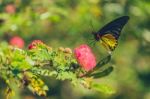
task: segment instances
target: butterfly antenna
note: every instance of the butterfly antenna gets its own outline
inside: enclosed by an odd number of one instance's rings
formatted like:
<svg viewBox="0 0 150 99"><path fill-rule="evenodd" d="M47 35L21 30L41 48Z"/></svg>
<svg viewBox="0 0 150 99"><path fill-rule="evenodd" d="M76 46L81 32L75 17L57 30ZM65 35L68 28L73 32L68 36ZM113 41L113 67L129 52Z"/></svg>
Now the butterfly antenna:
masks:
<svg viewBox="0 0 150 99"><path fill-rule="evenodd" d="M91 18L90 22L92 33L94 32L94 28L93 23Z"/></svg>
<svg viewBox="0 0 150 99"><path fill-rule="evenodd" d="M90 40L89 41L91 42L88 42L91 46L92 47L96 46L95 45L95 41L93 37L88 39ZM92 30L92 35L94 33L94 29L92 20L90 20L90 30Z"/></svg>

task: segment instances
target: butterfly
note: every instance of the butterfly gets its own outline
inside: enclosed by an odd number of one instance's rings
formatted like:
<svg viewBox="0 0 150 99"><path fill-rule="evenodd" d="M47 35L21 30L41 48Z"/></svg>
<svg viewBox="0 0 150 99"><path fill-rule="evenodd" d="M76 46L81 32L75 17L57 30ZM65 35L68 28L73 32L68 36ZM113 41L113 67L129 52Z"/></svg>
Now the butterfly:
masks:
<svg viewBox="0 0 150 99"><path fill-rule="evenodd" d="M129 16L123 16L121 17L120 17L114 20L107 24L98 31L96 32L92 32L93 36L94 36L94 40L96 41L100 41L101 44L107 49L110 54L111 54L112 50L113 52L114 50L117 46L118 42L118 39L120 35L123 28L128 21L129 20Z"/></svg>

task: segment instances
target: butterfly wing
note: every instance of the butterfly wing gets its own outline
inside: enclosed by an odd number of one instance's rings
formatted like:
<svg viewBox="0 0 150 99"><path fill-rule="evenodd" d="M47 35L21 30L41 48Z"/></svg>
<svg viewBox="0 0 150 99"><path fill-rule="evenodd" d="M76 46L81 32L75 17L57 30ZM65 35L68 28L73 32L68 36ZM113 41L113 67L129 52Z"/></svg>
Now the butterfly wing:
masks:
<svg viewBox="0 0 150 99"><path fill-rule="evenodd" d="M113 51L116 47L118 43L118 42L115 37L111 34L105 34L105 35L101 37L101 42L104 47L109 51Z"/></svg>
<svg viewBox="0 0 150 99"><path fill-rule="evenodd" d="M97 32L97 36L98 34L100 38L101 36L100 40L101 38L102 43L105 47L111 51L112 51L116 48L118 40L119 37L122 29L129 19L129 17L127 16L123 16L119 18L118 18L107 24L101 29Z"/></svg>
<svg viewBox="0 0 150 99"><path fill-rule="evenodd" d="M129 18L128 16L123 16L119 18L118 18L107 24L101 29L98 31L98 33L101 37L102 36L109 33L110 34L112 34L117 40L119 38L121 31L125 24L128 22Z"/></svg>

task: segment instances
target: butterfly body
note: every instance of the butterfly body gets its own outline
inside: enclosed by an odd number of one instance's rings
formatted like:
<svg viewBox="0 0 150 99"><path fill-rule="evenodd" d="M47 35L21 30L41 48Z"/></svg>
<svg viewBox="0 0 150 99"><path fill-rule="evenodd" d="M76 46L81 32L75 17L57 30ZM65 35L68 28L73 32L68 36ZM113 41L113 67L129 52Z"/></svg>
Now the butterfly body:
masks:
<svg viewBox="0 0 150 99"><path fill-rule="evenodd" d="M121 17L116 19L107 24L97 32L93 32L92 34L93 34L95 40L99 42L101 42L102 45L107 49L109 53L115 49L118 43L118 39L120 35L122 29L129 19L129 17L127 16L123 16Z"/></svg>
<svg viewBox="0 0 150 99"><path fill-rule="evenodd" d="M95 32L91 33L94 35L94 39L97 41L99 41L101 37L100 35Z"/></svg>

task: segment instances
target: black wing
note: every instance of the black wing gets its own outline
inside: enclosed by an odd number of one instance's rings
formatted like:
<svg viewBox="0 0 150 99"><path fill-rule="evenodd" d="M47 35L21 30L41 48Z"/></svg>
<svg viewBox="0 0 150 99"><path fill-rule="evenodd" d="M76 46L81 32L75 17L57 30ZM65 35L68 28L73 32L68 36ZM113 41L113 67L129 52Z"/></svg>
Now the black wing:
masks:
<svg viewBox="0 0 150 99"><path fill-rule="evenodd" d="M128 21L129 20L129 16L124 16L120 17L107 24L97 32L100 36L102 36L109 33L110 34L111 33L117 40L119 38L121 31L124 26Z"/></svg>

